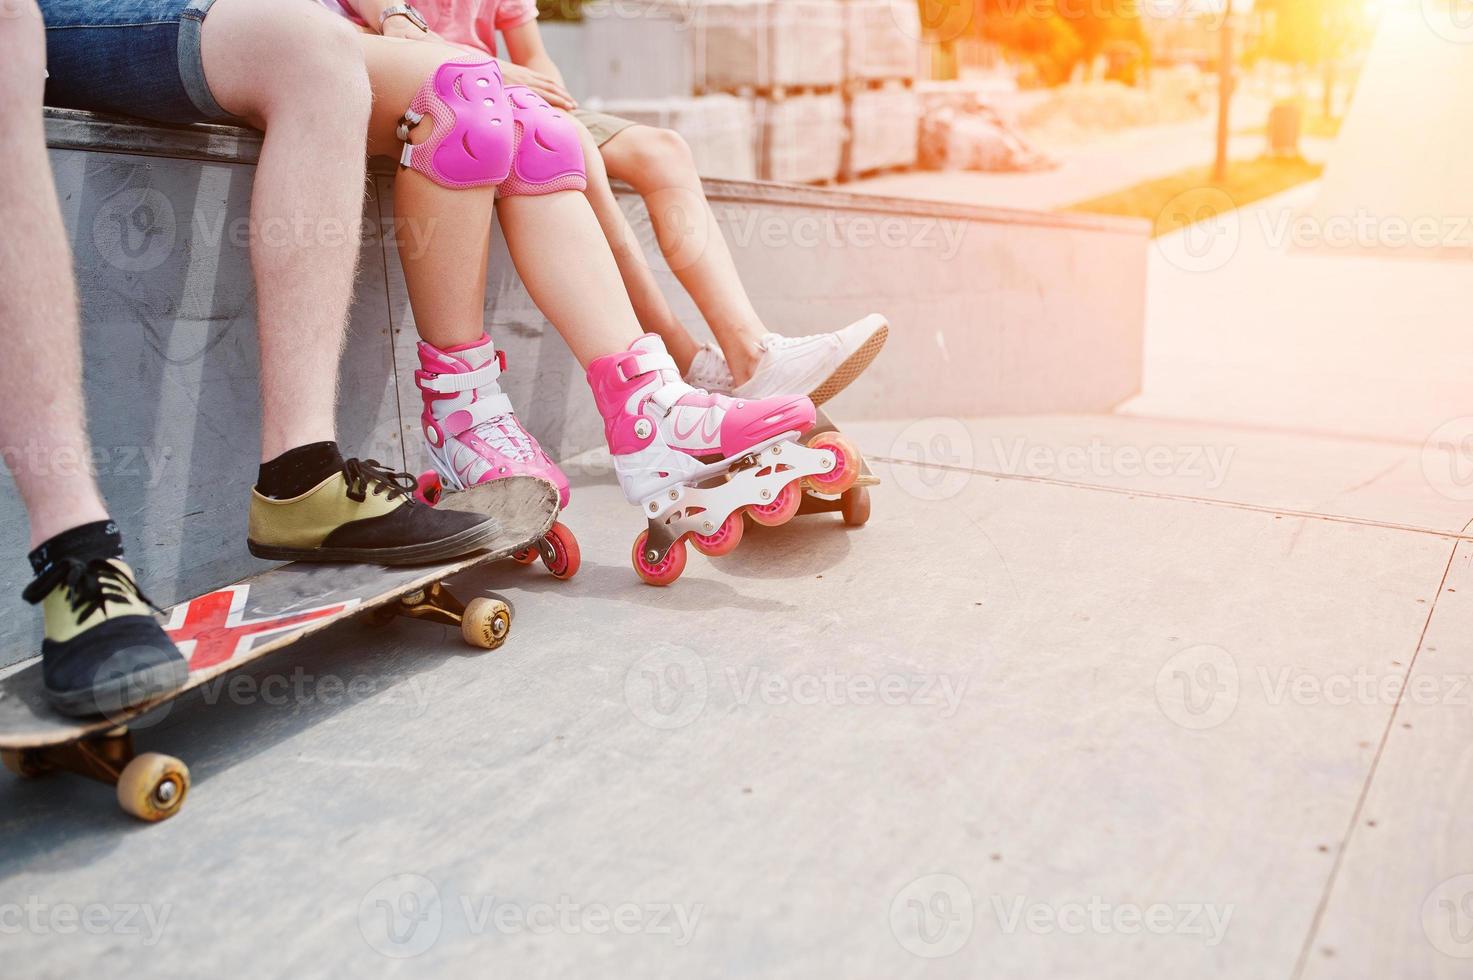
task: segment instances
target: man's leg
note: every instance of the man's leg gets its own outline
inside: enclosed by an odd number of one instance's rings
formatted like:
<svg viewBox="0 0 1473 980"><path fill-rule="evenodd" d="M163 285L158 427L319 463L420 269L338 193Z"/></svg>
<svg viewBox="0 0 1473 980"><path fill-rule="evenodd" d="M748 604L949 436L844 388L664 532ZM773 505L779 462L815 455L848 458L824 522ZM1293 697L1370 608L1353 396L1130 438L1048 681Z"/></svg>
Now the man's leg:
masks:
<svg viewBox="0 0 1473 980"><path fill-rule="evenodd" d="M368 80L351 25L318 6L295 0L216 0L203 25L203 65L209 88L222 108L251 122L266 133L254 184L251 219L261 355L262 461L270 461L295 448L335 439L336 378L359 251L365 173L364 145L371 98Z"/></svg>
<svg viewBox="0 0 1473 980"><path fill-rule="evenodd" d="M741 385L751 376L761 355L760 342L768 332L741 282L724 236L706 199L688 144L675 132L641 125L622 130L602 146L601 153L609 176L630 184L646 203L659 245L670 267L700 309L722 349L736 384Z"/></svg>
<svg viewBox="0 0 1473 980"><path fill-rule="evenodd" d="M45 628L42 671L47 694L57 709L73 716L120 710L179 687L187 677L187 663L158 626L123 560L121 535L108 517L92 476L81 385L79 318L69 252L46 152L42 115L45 48L41 17L33 2L22 0L11 15L0 18L0 132L8 134L10 171L0 188L0 346L0 445L29 514L32 551L29 556L35 578L23 596L42 608Z"/></svg>
<svg viewBox="0 0 1473 980"><path fill-rule="evenodd" d="M41 111L45 64L42 22L33 4L21 4L20 15L0 18L0 113L0 131L7 134L9 170L0 187L0 313L0 451L12 473L29 516L31 548L71 528L108 518L91 472L82 392L78 313L70 253L57 203L45 143Z"/></svg>

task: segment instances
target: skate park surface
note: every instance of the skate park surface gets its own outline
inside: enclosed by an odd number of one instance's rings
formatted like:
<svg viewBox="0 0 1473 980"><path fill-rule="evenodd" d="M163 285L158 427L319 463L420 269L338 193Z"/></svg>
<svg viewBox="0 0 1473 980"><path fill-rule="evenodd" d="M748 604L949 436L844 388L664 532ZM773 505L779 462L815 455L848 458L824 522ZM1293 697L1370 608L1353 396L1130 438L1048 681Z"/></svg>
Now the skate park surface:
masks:
<svg viewBox="0 0 1473 980"><path fill-rule="evenodd" d="M1435 292L1466 280L1462 266L1317 255L1280 256L1292 269L1272 297L1229 288L1238 267L1268 258L1250 220L1231 264L1185 271L1166 243L1152 253L1145 393L1112 414L878 420L846 425L881 476L868 526L849 530L830 514L750 533L736 553L714 561L693 553L683 579L664 591L641 586L627 564L637 521L595 454L568 463L584 569L572 582L502 564L458 583L503 594L516 606L512 640L498 653L467 653L450 630L417 622L340 628L246 672L250 683L181 705L136 734L142 746L184 757L196 781L180 816L148 828L118 815L107 788L69 778L0 782L0 894L6 961L35 976L72 976L98 960L166 976L235 970L309 975L1154 977L1466 977L1468 940L1453 918L1470 889L1473 852L1461 815L1473 800L1473 535L1473 492L1428 434L1459 414L1455 376L1469 356L1448 344L1425 366L1414 350L1447 340L1427 317L1407 320L1419 336L1384 335L1374 367L1337 360L1290 383L1288 365L1332 326L1303 318L1308 292L1334 281L1345 318L1409 276ZM1213 394L1246 368L1245 316L1286 352L1232 403ZM1207 288L1256 306L1184 319L1185 292ZM1381 391L1420 372L1423 398L1386 402ZM1343 411L1294 413L1307 385ZM89 906L101 905L96 935L80 926ZM1375 344L1367 323L1333 325Z"/></svg>

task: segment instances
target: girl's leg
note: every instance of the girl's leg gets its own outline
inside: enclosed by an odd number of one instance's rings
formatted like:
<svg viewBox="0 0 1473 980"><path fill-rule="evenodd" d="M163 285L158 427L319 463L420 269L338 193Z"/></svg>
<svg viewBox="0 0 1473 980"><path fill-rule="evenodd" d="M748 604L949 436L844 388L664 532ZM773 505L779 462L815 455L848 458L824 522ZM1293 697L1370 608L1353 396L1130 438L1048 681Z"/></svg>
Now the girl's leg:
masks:
<svg viewBox="0 0 1473 980"><path fill-rule="evenodd" d="M597 219L582 194L566 191L546 195L509 198L501 202L500 216L513 259L533 300L559 331L584 367L595 357L626 349L642 332ZM454 189L441 186L417 171L402 170L396 179L395 196L398 248L421 337L439 349L475 342L482 337L487 253L496 188ZM370 154L397 157L402 145L395 134L399 119L422 85L444 62L464 56L461 50L431 43L362 35L361 40L375 97L368 142ZM427 119L410 136L416 142L428 137L431 124Z"/></svg>
<svg viewBox="0 0 1473 980"><path fill-rule="evenodd" d="M608 176L628 182L645 201L661 249L669 265L701 311L723 351L737 386L750 378L761 355L760 341L768 332L742 284L721 229L705 197L688 144L674 131L639 125L622 130L600 148Z"/></svg>
<svg viewBox="0 0 1473 980"><path fill-rule="evenodd" d="M614 195L597 145L588 130L580 124L578 128L583 141L587 183L585 195L592 207L615 259L626 290L643 328L660 336L682 372L687 371L700 347L671 309L656 281L636 237Z"/></svg>

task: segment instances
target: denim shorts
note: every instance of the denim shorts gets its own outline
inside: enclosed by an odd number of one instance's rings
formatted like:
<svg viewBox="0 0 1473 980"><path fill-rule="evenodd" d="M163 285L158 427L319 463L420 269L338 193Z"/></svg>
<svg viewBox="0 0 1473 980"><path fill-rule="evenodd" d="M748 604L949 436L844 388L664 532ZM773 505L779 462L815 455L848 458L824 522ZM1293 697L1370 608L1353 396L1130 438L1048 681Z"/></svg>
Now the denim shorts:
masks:
<svg viewBox="0 0 1473 980"><path fill-rule="evenodd" d="M38 0L46 27L48 80L46 90L46 105L122 114L175 124L235 120L217 103L205 80L200 39L203 22L214 0Z"/></svg>

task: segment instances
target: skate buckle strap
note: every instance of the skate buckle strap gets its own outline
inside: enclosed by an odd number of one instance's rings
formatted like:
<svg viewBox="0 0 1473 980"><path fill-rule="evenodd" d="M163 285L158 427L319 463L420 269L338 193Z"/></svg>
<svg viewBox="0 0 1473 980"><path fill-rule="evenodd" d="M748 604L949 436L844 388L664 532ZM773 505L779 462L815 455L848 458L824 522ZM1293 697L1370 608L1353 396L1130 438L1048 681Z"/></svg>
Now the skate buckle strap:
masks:
<svg viewBox="0 0 1473 980"><path fill-rule="evenodd" d="M482 396L468 406L457 410L438 422L440 429L448 436L452 438L482 423L501 415L513 415L514 411L509 398L503 392L492 395Z"/></svg>
<svg viewBox="0 0 1473 980"><path fill-rule="evenodd" d="M620 367L626 381L650 373L662 371L671 371L678 377L680 373L673 359L668 353L660 352L643 352L621 362Z"/></svg>
<svg viewBox="0 0 1473 980"><path fill-rule="evenodd" d="M680 399L696 390L684 382L671 382L652 392L648 397L648 401L659 407L665 415L669 415Z"/></svg>
<svg viewBox="0 0 1473 980"><path fill-rule="evenodd" d="M455 374L440 374L421 380L420 388L442 394L457 393L478 388L488 383L495 382L503 371L499 355L481 367L465 373Z"/></svg>

